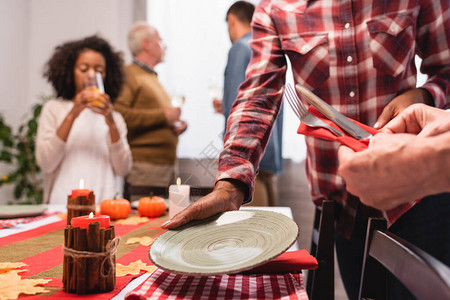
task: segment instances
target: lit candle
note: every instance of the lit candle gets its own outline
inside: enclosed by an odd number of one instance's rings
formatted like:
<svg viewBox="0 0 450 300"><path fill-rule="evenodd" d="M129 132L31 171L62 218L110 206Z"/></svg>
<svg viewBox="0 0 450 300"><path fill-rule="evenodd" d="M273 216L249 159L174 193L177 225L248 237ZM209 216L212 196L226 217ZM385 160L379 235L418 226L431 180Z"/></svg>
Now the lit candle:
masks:
<svg viewBox="0 0 450 300"><path fill-rule="evenodd" d="M103 228L108 229L110 226L110 217L106 215L96 215L94 216L92 212L87 216L87 215L83 216L75 217L71 219L71 224L73 227L88 228L88 224L98 222L100 223L100 227Z"/></svg>
<svg viewBox="0 0 450 300"><path fill-rule="evenodd" d="M80 178L79 189L72 190L71 197L74 198L80 196L85 196L89 199L90 190L88 189L84 189L84 180Z"/></svg>
<svg viewBox="0 0 450 300"><path fill-rule="evenodd" d="M181 179L179 177L176 185L169 185L169 218L171 218L190 204L190 185L181 185Z"/></svg>

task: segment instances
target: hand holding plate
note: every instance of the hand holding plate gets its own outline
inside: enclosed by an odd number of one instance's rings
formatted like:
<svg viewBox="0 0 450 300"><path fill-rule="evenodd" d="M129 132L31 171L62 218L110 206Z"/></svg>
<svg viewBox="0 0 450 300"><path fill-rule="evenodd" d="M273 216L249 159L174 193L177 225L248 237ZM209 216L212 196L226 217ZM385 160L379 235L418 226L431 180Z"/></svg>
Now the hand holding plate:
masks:
<svg viewBox="0 0 450 300"><path fill-rule="evenodd" d="M197 220L206 218L221 212L236 210L241 206L244 199L245 192L237 185L228 181L218 181L214 189L211 193L200 199L176 215L170 220L163 224L161 228L168 229L173 229L185 224L193 220Z"/></svg>

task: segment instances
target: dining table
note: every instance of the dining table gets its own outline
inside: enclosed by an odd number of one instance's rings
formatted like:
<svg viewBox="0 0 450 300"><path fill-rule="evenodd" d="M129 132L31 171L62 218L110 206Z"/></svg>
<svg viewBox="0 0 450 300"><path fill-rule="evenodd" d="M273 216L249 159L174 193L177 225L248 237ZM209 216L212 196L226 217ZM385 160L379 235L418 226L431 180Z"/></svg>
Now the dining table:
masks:
<svg viewBox="0 0 450 300"><path fill-rule="evenodd" d="M128 243L129 239L147 237L153 240L166 231L161 228L161 224L168 220L168 212L159 217L141 219L140 223L112 222L115 228L115 235L120 238L116 254L116 265L130 266L139 261L142 268L116 277L116 281L113 291L87 295L80 295L64 292L62 284L64 231L67 222L65 205L46 205L46 210L42 215L8 220L0 219L0 264L5 263L23 263L19 273L22 279L47 279L48 283L40 284L45 292L29 295L20 293L19 298L36 299L60 298L73 299L174 299L308 299L304 284L302 270L317 268L317 261L304 249L300 250L297 241L284 254L291 254L291 258L284 261L285 266L289 265L294 254L296 259L301 255L303 264L296 269L287 268L285 272L271 272L278 267L272 265L262 271L252 274L251 270L243 273L211 276L194 276L174 274L153 266L149 256L149 246L142 243ZM240 209L261 209L280 213L292 218L292 210L288 207L244 207ZM140 217L133 209L128 219ZM0 288L2 272L0 267ZM0 300L2 295L0 290Z"/></svg>

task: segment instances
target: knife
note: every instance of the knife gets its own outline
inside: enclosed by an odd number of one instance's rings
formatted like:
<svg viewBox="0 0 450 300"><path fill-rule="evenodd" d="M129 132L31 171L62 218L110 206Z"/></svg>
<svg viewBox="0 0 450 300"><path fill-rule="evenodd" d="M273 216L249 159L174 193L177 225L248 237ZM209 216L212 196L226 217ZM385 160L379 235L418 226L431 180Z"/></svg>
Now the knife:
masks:
<svg viewBox="0 0 450 300"><path fill-rule="evenodd" d="M344 130L349 134L358 140L366 139L372 137L372 134L368 132L351 121L346 117L306 88L296 83L296 89L300 95L304 97L308 103L312 105L320 112L333 122Z"/></svg>

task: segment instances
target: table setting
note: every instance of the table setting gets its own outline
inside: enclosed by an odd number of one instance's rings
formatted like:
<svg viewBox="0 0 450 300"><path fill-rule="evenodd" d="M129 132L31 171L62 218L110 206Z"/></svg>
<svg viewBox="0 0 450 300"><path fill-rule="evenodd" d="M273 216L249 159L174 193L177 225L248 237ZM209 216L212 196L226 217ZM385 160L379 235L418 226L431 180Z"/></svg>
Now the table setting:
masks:
<svg viewBox="0 0 450 300"><path fill-rule="evenodd" d="M300 230L292 218L291 210L286 207L242 208L237 211L227 212L187 225L175 230L163 230L160 225L170 218L165 201L154 197L144 197L145 205L139 202L137 211L128 205L127 217L111 213L115 204L123 209L123 199L108 199L88 215L75 215L72 210L68 221L69 209L93 209L91 200L96 198L92 191L80 189L69 194L67 205L43 205L31 216L16 216L23 220L0 230L0 299L44 299L51 297L74 299L80 298L111 299L156 299L170 296L176 299L288 299L308 299L303 281L302 270L317 268L317 260L304 249L298 251L297 238ZM172 187L172 193L179 193L176 197L169 195L169 200L177 199L177 206L188 205L185 198L190 196L186 188L176 190Z"/></svg>

